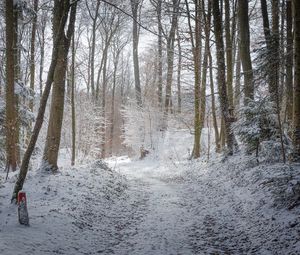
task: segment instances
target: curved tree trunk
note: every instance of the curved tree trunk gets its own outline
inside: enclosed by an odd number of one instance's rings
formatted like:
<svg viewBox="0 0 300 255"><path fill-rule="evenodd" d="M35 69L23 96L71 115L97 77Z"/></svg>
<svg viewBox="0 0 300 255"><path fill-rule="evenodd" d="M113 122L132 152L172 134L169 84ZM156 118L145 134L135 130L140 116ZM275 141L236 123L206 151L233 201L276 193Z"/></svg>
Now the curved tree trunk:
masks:
<svg viewBox="0 0 300 255"><path fill-rule="evenodd" d="M63 36L64 32L65 25L67 21L69 11L68 7L62 17L58 22L57 27L57 33L54 41L51 62L49 69L45 87L41 100L39 109L38 113L32 134L30 139L29 144L25 152L22 162L19 175L15 185L12 197L12 201L16 200L18 192L22 189L25 181L28 170L30 159L35 147L38 137L41 128L43 123L45 110L53 81L53 79L58 57L58 46L61 36ZM73 34L76 15L77 2L72 5L69 24L67 32L67 38L71 38Z"/></svg>

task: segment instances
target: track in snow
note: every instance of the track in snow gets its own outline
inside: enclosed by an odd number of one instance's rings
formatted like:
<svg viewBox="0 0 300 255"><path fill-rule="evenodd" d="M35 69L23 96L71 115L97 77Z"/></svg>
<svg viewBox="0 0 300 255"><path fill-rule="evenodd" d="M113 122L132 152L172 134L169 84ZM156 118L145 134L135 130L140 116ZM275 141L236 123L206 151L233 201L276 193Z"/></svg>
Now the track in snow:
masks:
<svg viewBox="0 0 300 255"><path fill-rule="evenodd" d="M119 170L128 177L137 194L144 193L143 197L146 198L140 205L144 208L138 211L143 216L138 223L130 223L135 226L134 231L127 236L125 240L112 248L113 254L135 254L168 255L182 254L186 255L191 254L245 254L250 251L251 242L243 228L236 229L235 217L237 213L242 214L239 202L235 200L220 187L211 186L209 182L203 184L202 190L193 191L193 187L180 176L174 175L167 170L168 174L164 175L161 174L165 169L154 163L133 162L118 165ZM223 211L219 210L220 195L224 196L220 198L224 200L221 204L227 201L230 211ZM130 196L137 196L133 192ZM246 224L245 222L239 223Z"/></svg>

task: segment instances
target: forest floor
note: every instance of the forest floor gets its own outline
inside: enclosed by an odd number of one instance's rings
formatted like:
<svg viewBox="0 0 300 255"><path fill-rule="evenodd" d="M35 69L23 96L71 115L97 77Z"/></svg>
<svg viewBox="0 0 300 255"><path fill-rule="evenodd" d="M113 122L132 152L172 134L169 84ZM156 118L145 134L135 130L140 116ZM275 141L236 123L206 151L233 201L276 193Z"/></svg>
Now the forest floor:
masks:
<svg viewBox="0 0 300 255"><path fill-rule="evenodd" d="M159 158L150 158L143 160L132 160L126 157L112 158L107 161L109 168L100 161L74 168L66 167L55 175L41 171L30 171L24 190L27 192L30 227L20 226L17 221L17 207L8 203L17 174L11 174L8 181L4 181L4 173L0 175L0 255L87 254L149 255L230 254L273 254L296 255L300 254L300 213L299 198L294 195L300 186L300 165L258 164L255 159L236 156L226 160L219 158L210 160L210 162L181 160L178 154L174 157L169 154Z"/></svg>

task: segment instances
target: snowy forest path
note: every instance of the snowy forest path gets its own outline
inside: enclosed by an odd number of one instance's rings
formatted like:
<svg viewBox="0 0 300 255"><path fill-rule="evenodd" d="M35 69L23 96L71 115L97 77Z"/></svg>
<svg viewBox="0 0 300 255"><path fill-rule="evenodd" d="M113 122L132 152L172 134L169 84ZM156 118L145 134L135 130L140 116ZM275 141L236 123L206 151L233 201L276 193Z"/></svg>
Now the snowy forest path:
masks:
<svg viewBox="0 0 300 255"><path fill-rule="evenodd" d="M135 231L126 240L126 245L121 243L115 247L119 251L127 251L123 253L116 252L116 254L142 254L161 255L182 254L186 255L191 254L245 254L250 251L251 243L248 234L245 228L248 224L251 217L246 217L247 212L243 210L243 206L237 195L226 189L230 188L222 185L213 185L212 179L204 179L196 189L182 176L171 172L167 165L151 162L137 161L118 165L117 167L121 173L126 175L129 180L135 183L137 192L144 193L145 200L142 205L145 211L141 213L143 216L135 227Z"/></svg>
<svg viewBox="0 0 300 255"><path fill-rule="evenodd" d="M143 216L139 224L135 226L135 230L132 235L127 238L125 246L121 243L117 250L127 250L127 252L121 254L168 254L189 254L188 250L190 246L187 239L188 235L188 226L186 224L192 215L186 207L185 200L180 193L182 189L181 184L165 181L159 178L156 173L160 170L158 164L146 165L142 162L136 162L138 163L119 166L121 173L125 174L131 183L136 186L136 191L144 194L145 199L141 205L144 209Z"/></svg>
<svg viewBox="0 0 300 255"><path fill-rule="evenodd" d="M285 238L281 237L281 230L289 226L281 223L282 216L257 210L263 207L264 193L259 196L243 184L232 164L227 166L221 162L207 167L206 163L180 162L165 157L162 161L148 159L133 161L125 157L109 161L110 169L101 161L75 169L65 169L55 175L47 173L30 173L26 187L29 199L30 228L19 226L16 220L16 209L14 205L6 206L0 201L0 216L4 219L0 223L0 255L19 255L23 254L38 255L58 254L75 255L85 254L124 255L231 255L254 254L300 254L298 253L273 253L269 251L285 250ZM11 193L11 183L7 182L1 189L4 201L9 201ZM291 238L295 233L290 231Z"/></svg>

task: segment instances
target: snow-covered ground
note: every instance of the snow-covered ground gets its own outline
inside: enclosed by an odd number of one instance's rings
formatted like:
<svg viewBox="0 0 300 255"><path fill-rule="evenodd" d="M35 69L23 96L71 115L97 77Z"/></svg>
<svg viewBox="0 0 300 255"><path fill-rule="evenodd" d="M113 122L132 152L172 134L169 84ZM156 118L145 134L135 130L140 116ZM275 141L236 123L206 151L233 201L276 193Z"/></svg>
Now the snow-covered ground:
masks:
<svg viewBox="0 0 300 255"><path fill-rule="evenodd" d="M257 164L255 160L237 155L229 159L216 158L209 161L187 161L190 139L186 132L175 131L166 134L165 141L160 148L158 155L141 160L135 160L124 157L112 158L107 160L109 168L99 161L86 165L73 168L65 167L56 175L35 171L31 171L24 187L28 195L28 206L30 217L30 228L17 224L17 207L9 203L10 197L15 179L15 175L11 174L8 182L4 182L4 174L0 174L0 255L31 254L35 255L52 254L116 254L141 255L238 254L274 254L295 255L300 254L300 213L299 198L295 195L300 187L300 166L279 164L271 165Z"/></svg>
<svg viewBox="0 0 300 255"><path fill-rule="evenodd" d="M123 161L117 164L119 171L127 176L131 180L140 180L141 185L140 192L145 192L147 196L146 205L147 210L141 224L137 225L136 234L127 240L130 245L122 243L120 245L122 252L115 254L296 254L300 254L300 207L286 209L296 201L293 196L292 189L297 187L296 181L299 170L299 166L286 166L279 164L271 166L264 166L250 167L251 161L234 157L225 163L218 159L214 163L196 162L185 162L177 163L165 161L165 166L151 160L136 162ZM291 176L292 171L296 176Z"/></svg>

